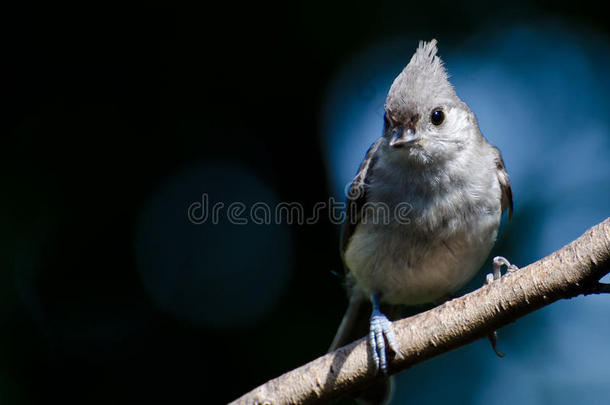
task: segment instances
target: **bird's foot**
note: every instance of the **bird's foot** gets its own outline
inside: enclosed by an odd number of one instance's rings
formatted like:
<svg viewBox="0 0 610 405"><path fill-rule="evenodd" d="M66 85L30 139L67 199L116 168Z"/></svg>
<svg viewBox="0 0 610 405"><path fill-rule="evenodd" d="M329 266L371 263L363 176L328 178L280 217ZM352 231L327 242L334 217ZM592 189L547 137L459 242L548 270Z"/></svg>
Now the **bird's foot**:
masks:
<svg viewBox="0 0 610 405"><path fill-rule="evenodd" d="M371 349L376 371L381 370L382 374L387 374L387 363L386 346L385 341L387 341L389 348L397 354L399 353L398 346L395 339L391 324L387 317L380 312L372 314L370 322L369 345Z"/></svg>
<svg viewBox="0 0 610 405"><path fill-rule="evenodd" d="M396 355L400 356L400 354L391 323L385 315L380 312L378 298L375 294L372 298L373 304L373 311L370 320L370 329L368 343L371 350L376 372L380 370L383 374L387 374L387 365L386 340L389 347Z"/></svg>
<svg viewBox="0 0 610 405"><path fill-rule="evenodd" d="M501 256L496 256L493 260L493 273L487 274L486 279L486 284L490 284L494 281L500 279L502 275L501 270L502 266L507 266L507 273L511 273L516 271L519 269L516 265L512 264L505 258Z"/></svg>
<svg viewBox="0 0 610 405"><path fill-rule="evenodd" d="M492 282L501 278L501 270L502 266L507 266L507 273L511 273L517 271L518 267L512 264L505 258L501 256L496 256L493 260L493 273L487 274L486 279L486 284L488 285L492 283ZM487 335L493 349L497 356L501 358L506 355L502 353L497 349L498 336L496 330Z"/></svg>

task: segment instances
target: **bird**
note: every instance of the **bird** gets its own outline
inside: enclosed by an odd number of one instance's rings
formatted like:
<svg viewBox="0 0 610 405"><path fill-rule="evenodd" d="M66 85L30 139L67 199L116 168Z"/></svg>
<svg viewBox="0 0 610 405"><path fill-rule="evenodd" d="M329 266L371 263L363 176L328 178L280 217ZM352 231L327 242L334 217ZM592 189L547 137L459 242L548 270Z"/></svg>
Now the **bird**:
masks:
<svg viewBox="0 0 610 405"><path fill-rule="evenodd" d="M347 194L340 248L350 298L348 308L331 345L330 351L366 335L375 370L387 376L388 360L385 346L399 356L399 352L390 320L400 317L402 307L445 301L477 273L487 258L496 240L503 213L508 210L508 218L512 218L513 198L510 182L500 150L489 143L480 131L475 115L458 96L449 79L444 63L438 55L437 40L421 41L409 62L392 83L385 102L382 135L368 149ZM364 403L382 403L387 400L392 386L388 378L358 394ZM498 257L494 259L493 280L500 277L499 265L512 266L506 259Z"/></svg>

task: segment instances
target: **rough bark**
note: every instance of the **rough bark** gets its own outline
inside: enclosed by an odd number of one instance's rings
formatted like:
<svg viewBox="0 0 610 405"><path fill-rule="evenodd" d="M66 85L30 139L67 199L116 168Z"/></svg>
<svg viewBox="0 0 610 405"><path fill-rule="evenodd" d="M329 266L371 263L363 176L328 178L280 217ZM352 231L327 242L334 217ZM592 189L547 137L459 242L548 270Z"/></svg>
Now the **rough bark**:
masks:
<svg viewBox="0 0 610 405"><path fill-rule="evenodd" d="M398 372L428 359L469 343L529 313L563 298L570 298L581 294L610 293L610 285L598 283L600 279L610 271L610 217L587 231L578 239L546 257L513 273L507 273L500 279L475 291L420 314L394 322L393 326L402 355L394 357L389 366L389 374ZM289 372L266 383L237 399L231 404L264 404L269 405L292 404L314 404L323 403L354 390L361 388L375 380L376 376L365 339L361 339Z"/></svg>

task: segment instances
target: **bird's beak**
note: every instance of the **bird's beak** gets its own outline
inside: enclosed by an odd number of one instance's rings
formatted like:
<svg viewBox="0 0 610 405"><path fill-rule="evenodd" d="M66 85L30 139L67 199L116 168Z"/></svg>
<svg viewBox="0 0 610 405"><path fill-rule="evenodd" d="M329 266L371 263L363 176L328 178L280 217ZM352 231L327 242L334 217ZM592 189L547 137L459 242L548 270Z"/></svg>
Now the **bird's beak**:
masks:
<svg viewBox="0 0 610 405"><path fill-rule="evenodd" d="M420 138L416 133L413 128L407 128L405 129L396 130L393 135L390 141L389 145L396 148L403 147L407 147L412 145L416 143Z"/></svg>

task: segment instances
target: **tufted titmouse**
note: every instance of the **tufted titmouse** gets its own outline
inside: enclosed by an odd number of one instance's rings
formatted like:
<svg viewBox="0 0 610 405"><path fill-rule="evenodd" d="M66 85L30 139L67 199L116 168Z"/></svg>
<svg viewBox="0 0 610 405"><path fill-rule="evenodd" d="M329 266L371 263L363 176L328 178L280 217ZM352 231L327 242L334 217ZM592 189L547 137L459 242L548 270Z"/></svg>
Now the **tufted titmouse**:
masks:
<svg viewBox="0 0 610 405"><path fill-rule="evenodd" d="M480 268L495 242L503 211L508 210L509 219L512 214L512 195L510 183L500 152L482 136L475 117L469 108L457 95L437 54L436 40L420 43L409 63L394 81L386 98L383 134L369 149L353 181L347 198L346 219L342 234L341 251L350 285L350 305L331 346L332 350L368 333L369 344L375 366L383 373L387 372L386 342L392 351L399 355L389 318L396 317L398 306L440 302L471 279ZM378 402L387 396L387 384L370 395L369 402ZM409 208L407 216L397 214L406 202ZM369 320L365 330L358 331L358 322ZM368 317L368 299L372 304L372 314Z"/></svg>

